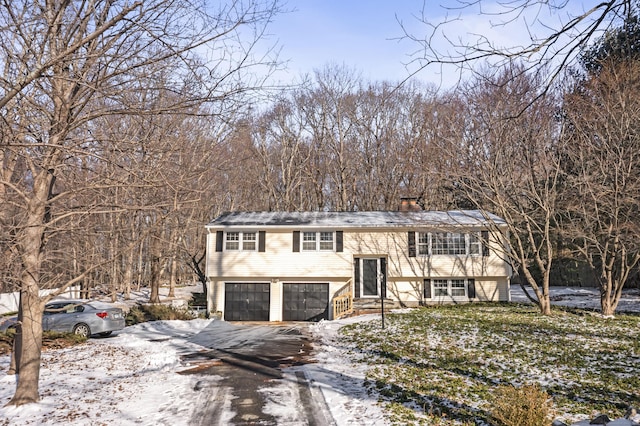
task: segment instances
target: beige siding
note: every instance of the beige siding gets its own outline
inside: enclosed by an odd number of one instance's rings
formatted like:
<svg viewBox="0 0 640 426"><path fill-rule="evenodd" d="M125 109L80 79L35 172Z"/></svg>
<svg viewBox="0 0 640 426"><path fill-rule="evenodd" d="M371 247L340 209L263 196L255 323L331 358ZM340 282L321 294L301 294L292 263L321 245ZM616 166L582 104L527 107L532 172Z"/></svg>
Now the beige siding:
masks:
<svg viewBox="0 0 640 426"><path fill-rule="evenodd" d="M206 272L212 282L210 296L212 310L220 311L224 310L224 282L271 282L271 306L270 317L272 321L282 320L282 282L330 282L330 297L353 277L353 257L383 257L387 259L388 297L402 301L411 306L422 303L423 278L474 278L476 282L476 300L509 300L509 285L508 278L511 274L508 264L491 249L489 256L423 256L409 257L407 230L381 231L374 229L351 231L344 230L344 252L293 252L293 229L267 230L265 252L252 252L232 251L216 252L215 230L211 230L207 237L207 257ZM265 229L243 229L240 231L256 231Z"/></svg>
<svg viewBox="0 0 640 426"><path fill-rule="evenodd" d="M327 281L334 277L350 277L352 257L350 253L321 252L292 252L292 231L282 232L275 232L267 231L266 236L265 253L236 251L215 252L215 234L210 234L210 239L207 269L207 275L211 277L226 277L232 280L236 280L242 277L265 277L287 281L295 280L299 277L314 278L323 278Z"/></svg>
<svg viewBox="0 0 640 426"><path fill-rule="evenodd" d="M281 282L272 282L270 290L270 321L282 321L283 292L283 287Z"/></svg>
<svg viewBox="0 0 640 426"><path fill-rule="evenodd" d="M387 297L392 298L390 299L401 301L408 306L417 306L422 301L423 287L423 279L411 280L412 281L400 280L390 276L387 281Z"/></svg>
<svg viewBox="0 0 640 426"><path fill-rule="evenodd" d="M264 253L235 251L215 252L215 233L209 234L207 275L211 277L227 277L233 280L242 277L265 277L289 280L298 277L330 279L336 277L345 279L351 276L353 258L359 256L372 256L387 257L388 273L390 277L457 277L508 276L510 272L507 264L492 251L488 257L478 256L418 256L410 258L408 254L407 232L384 233L362 232L344 232L344 249L343 253L317 251L313 252L292 252L292 231L266 233L266 249Z"/></svg>
<svg viewBox="0 0 640 426"><path fill-rule="evenodd" d="M501 278L481 280L476 280L476 300L489 301L510 301L509 286L508 278L502 277Z"/></svg>
<svg viewBox="0 0 640 426"><path fill-rule="evenodd" d="M491 250L489 257L477 256L423 256L409 257L407 231L401 232L388 232L380 233L362 232L345 234L345 250L356 256L360 255L377 254L388 258L388 276L401 278L418 277L463 277L486 276L505 276L509 273L507 264Z"/></svg>

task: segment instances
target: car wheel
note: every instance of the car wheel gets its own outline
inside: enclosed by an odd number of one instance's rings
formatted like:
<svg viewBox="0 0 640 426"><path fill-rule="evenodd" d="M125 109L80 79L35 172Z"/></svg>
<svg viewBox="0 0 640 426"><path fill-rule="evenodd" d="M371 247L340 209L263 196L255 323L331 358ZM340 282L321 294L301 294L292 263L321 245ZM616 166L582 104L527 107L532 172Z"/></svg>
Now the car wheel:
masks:
<svg viewBox="0 0 640 426"><path fill-rule="evenodd" d="M73 333L88 338L91 334L90 328L87 324L81 323L78 324L73 327Z"/></svg>
<svg viewBox="0 0 640 426"><path fill-rule="evenodd" d="M112 331L107 331L109 332L103 332L99 333L99 336L106 337L111 335L112 333Z"/></svg>

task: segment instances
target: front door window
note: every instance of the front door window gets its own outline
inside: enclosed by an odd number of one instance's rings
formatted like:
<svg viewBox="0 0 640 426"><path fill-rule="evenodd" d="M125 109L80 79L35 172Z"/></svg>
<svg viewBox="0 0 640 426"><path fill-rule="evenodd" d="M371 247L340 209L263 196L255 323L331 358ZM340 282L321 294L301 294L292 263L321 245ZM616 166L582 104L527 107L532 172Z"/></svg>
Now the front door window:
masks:
<svg viewBox="0 0 640 426"><path fill-rule="evenodd" d="M379 288L380 290L379 281L380 274L379 263L379 259L368 259L362 259L361 288L362 289L361 294L364 297L374 297L379 296Z"/></svg>

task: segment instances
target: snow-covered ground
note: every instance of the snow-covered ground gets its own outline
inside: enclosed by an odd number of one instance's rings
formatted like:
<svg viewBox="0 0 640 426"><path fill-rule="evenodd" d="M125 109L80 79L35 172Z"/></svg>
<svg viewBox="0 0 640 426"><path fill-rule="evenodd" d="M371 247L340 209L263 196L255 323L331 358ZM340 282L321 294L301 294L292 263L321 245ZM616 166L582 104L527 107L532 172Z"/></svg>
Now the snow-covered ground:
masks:
<svg viewBox="0 0 640 426"><path fill-rule="evenodd" d="M213 320L196 319L189 321L156 321L128 327L109 338L94 338L82 345L66 349L44 351L40 379L41 402L20 407L5 407L15 391L15 376L5 375L9 365L9 356L0 356L0 425L135 425L189 425L194 405L202 398L198 375L177 373L191 368L181 362L181 356L202 349L197 334L206 335L206 328ZM315 395L323 395L336 425L384 425L383 412L366 392L362 384L365 374L363 367L345 362L344 349L337 344L337 330L347 322L368 320L371 316L363 316L352 319L317 323L311 326L311 331L317 342L314 358L319 362L290 368L285 374L285 380L276 381L264 390L268 404L263 410L279 419L279 424L303 425L296 402L291 400L297 391L286 379L298 371L303 371ZM124 307L148 299L148 293L140 292L130 301L119 300L117 304ZM178 289L177 300L192 291L201 291L199 286ZM166 296L166 289L161 289L161 295ZM228 420L233 415L222 415Z"/></svg>
<svg viewBox="0 0 640 426"><path fill-rule="evenodd" d="M190 367L180 362L180 355L198 351L202 347L188 339L206 328L212 320L197 319L190 321L156 321L129 327L111 338L93 339L82 345L62 350L51 350L43 352L40 384L41 402L21 407L0 407L0 425L113 425L187 425L200 395L198 375L177 373ZM361 367L346 362L340 347L335 344L337 330L345 321L321 322L312 327L314 334L326 343L319 348L316 358L319 362L291 368L303 371L314 389L323 393L337 425L385 425L381 410L365 391L362 382L365 372ZM299 424L299 407L290 399L295 389L286 389L291 380L281 380L266 388L268 404L264 411L282 420L279 424ZM15 389L15 376L5 375L9 362L9 356L1 356L0 364L0 405L5 405L11 398Z"/></svg>
<svg viewBox="0 0 640 426"><path fill-rule="evenodd" d="M550 292L552 304L587 309L600 310L600 296L598 288L580 287L551 287ZM640 312L640 289L625 289L618 306L617 312ZM518 284L511 287L511 297L512 301L525 303L529 302L522 289ZM529 289L529 293L533 296L533 292Z"/></svg>
<svg viewBox="0 0 640 426"><path fill-rule="evenodd" d="M190 367L181 363L181 355L201 349L196 336L214 320L195 319L190 321L157 321L129 327L110 338L92 339L82 345L65 349L44 351L40 382L41 402L20 407L4 407L15 391L15 376L6 375L9 363L9 356L0 356L0 425L138 425L189 425L194 405L199 403L200 389L197 375L177 374ZM375 396L368 395L362 383L366 373L364 365L348 362L347 349L339 344L337 332L341 326L354 321L366 321L379 316L369 315L342 320L321 322L310 327L316 341L314 358L318 362L292 368L292 371L303 371L316 394L324 397L336 425L385 425L383 411L376 403ZM266 388L268 404L264 411L282 420L279 424L300 424L297 405L290 400L295 390L286 388L286 380ZM598 304L597 292L593 289L554 288L552 292L554 301L565 305L596 308ZM640 290L629 290L620 306L627 311L640 311ZM511 299L518 302L527 300L520 289L514 286Z"/></svg>

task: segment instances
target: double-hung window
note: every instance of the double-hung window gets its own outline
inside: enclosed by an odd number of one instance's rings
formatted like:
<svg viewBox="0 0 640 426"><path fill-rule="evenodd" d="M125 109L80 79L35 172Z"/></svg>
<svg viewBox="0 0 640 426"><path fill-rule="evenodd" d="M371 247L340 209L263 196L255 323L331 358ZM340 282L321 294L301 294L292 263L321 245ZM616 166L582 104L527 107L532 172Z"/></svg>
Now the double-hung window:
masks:
<svg viewBox="0 0 640 426"><path fill-rule="evenodd" d="M334 232L328 232L324 231L320 232L310 232L306 231L302 233L302 251L334 251L335 247L334 242L335 240L334 236Z"/></svg>
<svg viewBox="0 0 640 426"><path fill-rule="evenodd" d="M315 232L303 232L302 235L302 250L305 251L313 251L317 250L317 233Z"/></svg>
<svg viewBox="0 0 640 426"><path fill-rule="evenodd" d="M483 241L478 232L474 232L467 235L469 243L469 255L481 255L483 252Z"/></svg>
<svg viewBox="0 0 640 426"><path fill-rule="evenodd" d="M466 297L466 286L465 281L467 280L461 279L450 279L449 282L449 292L452 297Z"/></svg>
<svg viewBox="0 0 640 426"><path fill-rule="evenodd" d="M319 250L322 251L333 251L334 249L334 233L332 232L319 232Z"/></svg>
<svg viewBox="0 0 640 426"><path fill-rule="evenodd" d="M418 254L421 255L428 255L429 253L429 243L430 237L429 233L420 232L419 234L418 232L418 240L417 244Z"/></svg>
<svg viewBox="0 0 640 426"><path fill-rule="evenodd" d="M450 297L454 298L465 297L467 296L467 284L465 279L433 279L433 283L434 297Z"/></svg>
<svg viewBox="0 0 640 426"><path fill-rule="evenodd" d="M256 233L254 232L243 232L242 235L242 250L247 251L254 251L257 249L256 238Z"/></svg>
<svg viewBox="0 0 640 426"><path fill-rule="evenodd" d="M257 232L226 232L225 239L225 250L230 251L257 251Z"/></svg>

